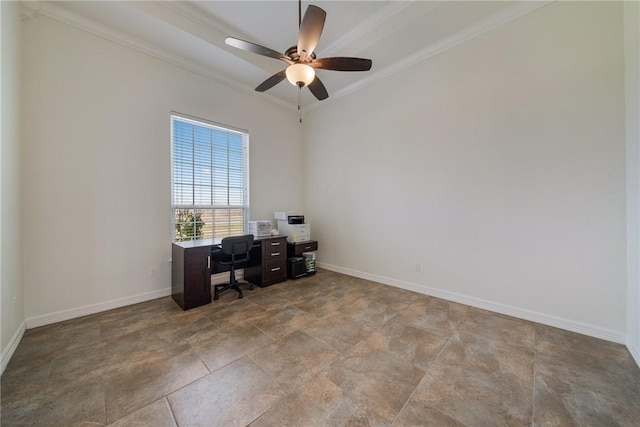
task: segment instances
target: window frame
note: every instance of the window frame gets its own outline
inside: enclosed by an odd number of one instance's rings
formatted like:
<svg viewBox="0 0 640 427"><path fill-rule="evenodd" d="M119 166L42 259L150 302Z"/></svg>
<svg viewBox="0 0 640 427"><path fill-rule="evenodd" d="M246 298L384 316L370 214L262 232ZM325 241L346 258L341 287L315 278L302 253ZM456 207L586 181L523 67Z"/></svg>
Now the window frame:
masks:
<svg viewBox="0 0 640 427"><path fill-rule="evenodd" d="M215 221L211 221L212 235L179 240L176 237L176 211L180 209L191 210L209 210L213 220L215 210L224 210L243 209L242 234L246 234L248 229L248 221L250 217L249 188L249 140L250 136L248 131L246 130L177 112L170 111L170 142L171 202L171 242L182 242L199 240L211 238L218 238L222 236L216 236ZM175 173L176 161L175 157L174 124L176 120L222 132L241 135L243 156L242 163L243 170L242 205L230 205L228 199L226 205L215 204L215 200L211 199L211 204L196 204L195 193L195 173L191 182L194 187L193 204L177 204L175 199L176 181ZM212 181L211 186L214 189L213 180L214 174L212 170L211 176ZM192 167L195 163L195 154L191 163ZM227 181L227 190L230 185Z"/></svg>

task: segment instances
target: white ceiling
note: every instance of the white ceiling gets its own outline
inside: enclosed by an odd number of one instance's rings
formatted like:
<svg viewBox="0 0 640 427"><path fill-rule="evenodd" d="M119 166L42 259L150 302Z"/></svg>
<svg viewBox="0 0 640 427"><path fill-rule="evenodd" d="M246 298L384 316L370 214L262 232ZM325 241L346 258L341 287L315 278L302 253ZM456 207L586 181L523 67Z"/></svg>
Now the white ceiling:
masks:
<svg viewBox="0 0 640 427"><path fill-rule="evenodd" d="M42 14L191 70L221 82L280 104L297 105L298 90L285 80L263 94L252 89L287 65L283 62L238 50L224 44L224 37L231 36L246 40L283 52L297 42L298 18L298 2L294 0L280 1L97 1L23 2L26 18ZM338 56L352 56L372 59L373 65L370 72L340 72L320 70L318 74L329 92L329 100L319 101L303 88L303 105L312 106L320 102L326 103L366 86L464 41L544 5L549 2L497 1L353 1L312 1L327 12L325 27L316 51L317 57ZM303 15L309 1L302 1Z"/></svg>

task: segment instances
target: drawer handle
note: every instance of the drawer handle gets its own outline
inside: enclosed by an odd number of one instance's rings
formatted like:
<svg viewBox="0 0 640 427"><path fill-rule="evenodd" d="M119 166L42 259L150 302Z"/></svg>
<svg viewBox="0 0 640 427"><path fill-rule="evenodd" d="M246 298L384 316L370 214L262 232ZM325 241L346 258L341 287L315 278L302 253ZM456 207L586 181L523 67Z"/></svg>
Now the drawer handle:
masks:
<svg viewBox="0 0 640 427"><path fill-rule="evenodd" d="M272 241L271 246L279 246L280 244L280 242L273 242Z"/></svg>
<svg viewBox="0 0 640 427"><path fill-rule="evenodd" d="M271 268L272 273L273 272L278 271L282 268L280 267L274 267L276 268Z"/></svg>
<svg viewBox="0 0 640 427"><path fill-rule="evenodd" d="M310 249L311 247L312 246L307 246L303 249Z"/></svg>
<svg viewBox="0 0 640 427"><path fill-rule="evenodd" d="M278 256L281 254L278 252L273 252L275 253L271 253L271 256Z"/></svg>

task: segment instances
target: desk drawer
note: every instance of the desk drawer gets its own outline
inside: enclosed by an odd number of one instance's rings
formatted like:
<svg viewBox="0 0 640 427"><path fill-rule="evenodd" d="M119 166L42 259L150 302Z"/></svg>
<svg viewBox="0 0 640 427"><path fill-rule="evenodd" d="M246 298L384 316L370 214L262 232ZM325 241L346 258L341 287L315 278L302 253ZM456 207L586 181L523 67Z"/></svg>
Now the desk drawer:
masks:
<svg viewBox="0 0 640 427"><path fill-rule="evenodd" d="M252 251L250 265L244 268L244 279L257 286L264 287L272 285L286 280L287 276L286 268L287 250L286 236L270 236L255 239L256 245Z"/></svg>
<svg viewBox="0 0 640 427"><path fill-rule="evenodd" d="M318 241L310 240L312 241L293 243L288 243L288 254L290 257L297 256L301 256L305 252L310 252L318 250Z"/></svg>
<svg viewBox="0 0 640 427"><path fill-rule="evenodd" d="M286 267L286 261L280 260L266 262L264 268L264 282L274 282L280 279L286 280L286 274L287 276Z"/></svg>
<svg viewBox="0 0 640 427"><path fill-rule="evenodd" d="M271 247L269 246L265 248L264 257L264 261L267 262L279 260L285 260L287 255L285 246L279 246Z"/></svg>
<svg viewBox="0 0 640 427"><path fill-rule="evenodd" d="M286 236L281 237L269 239L264 242L265 247L264 251L273 251L284 250L286 247Z"/></svg>

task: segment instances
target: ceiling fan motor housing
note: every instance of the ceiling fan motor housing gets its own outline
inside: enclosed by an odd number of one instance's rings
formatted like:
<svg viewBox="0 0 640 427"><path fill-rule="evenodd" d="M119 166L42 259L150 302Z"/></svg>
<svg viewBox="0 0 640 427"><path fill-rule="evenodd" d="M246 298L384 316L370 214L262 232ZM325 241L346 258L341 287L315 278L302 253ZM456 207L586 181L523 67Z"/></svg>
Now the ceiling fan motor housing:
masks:
<svg viewBox="0 0 640 427"><path fill-rule="evenodd" d="M289 57L293 62L298 63L300 59L300 56L297 51L297 46L291 46L285 53L285 55ZM309 57L313 61L316 57L316 55L314 51Z"/></svg>

